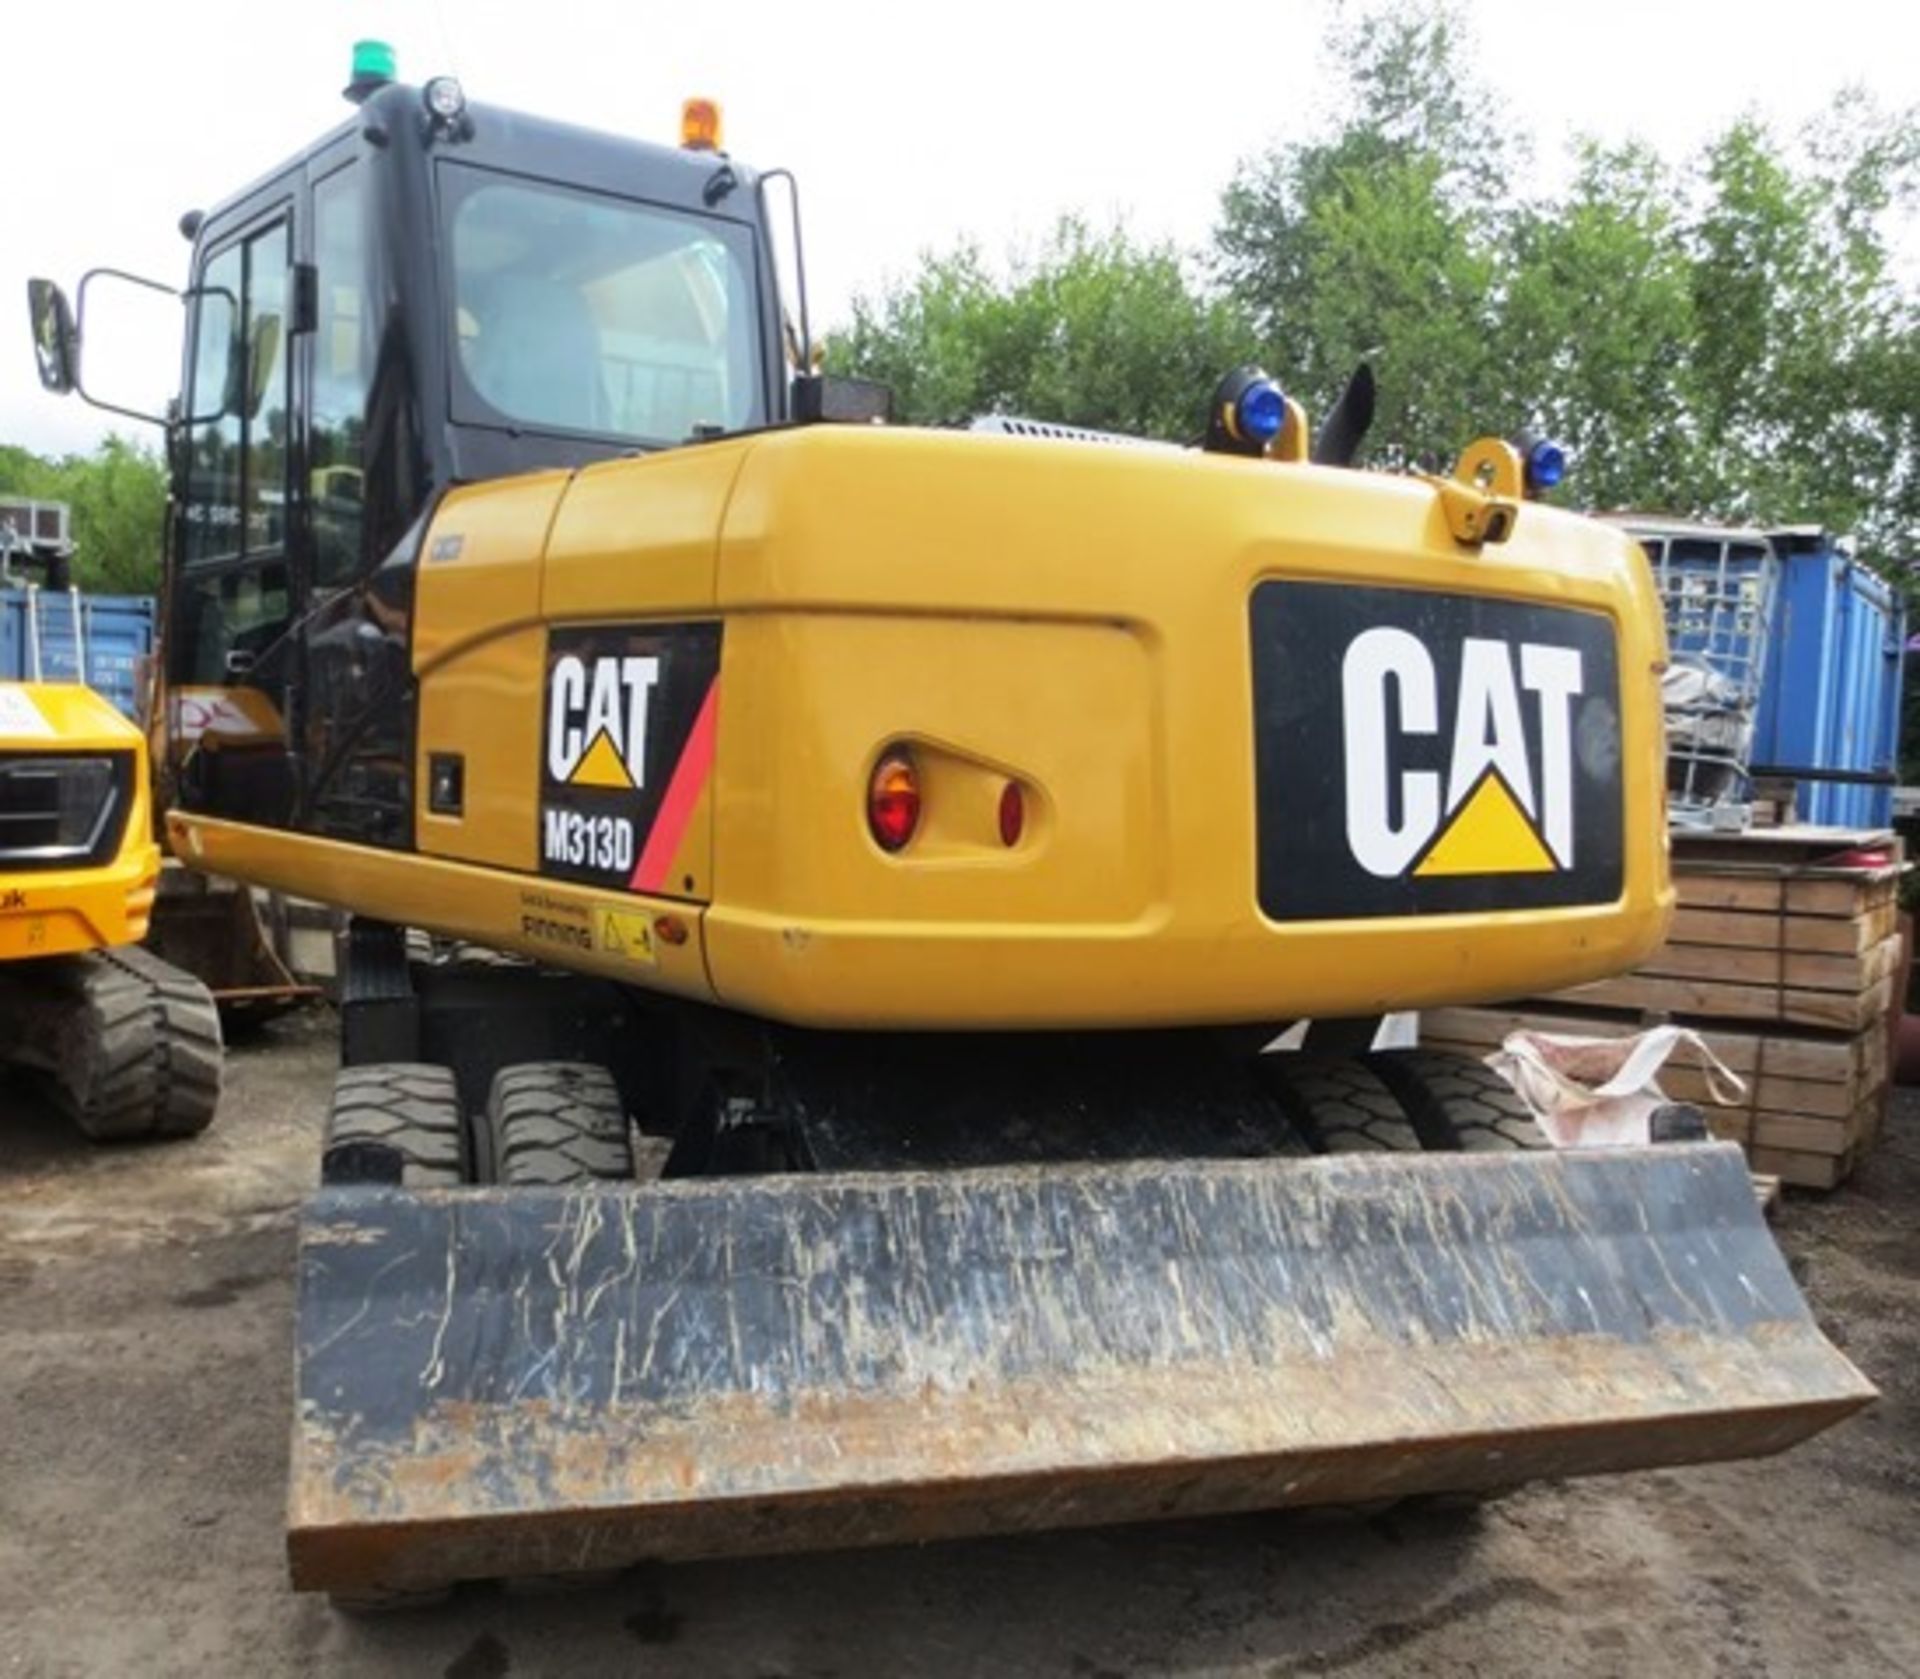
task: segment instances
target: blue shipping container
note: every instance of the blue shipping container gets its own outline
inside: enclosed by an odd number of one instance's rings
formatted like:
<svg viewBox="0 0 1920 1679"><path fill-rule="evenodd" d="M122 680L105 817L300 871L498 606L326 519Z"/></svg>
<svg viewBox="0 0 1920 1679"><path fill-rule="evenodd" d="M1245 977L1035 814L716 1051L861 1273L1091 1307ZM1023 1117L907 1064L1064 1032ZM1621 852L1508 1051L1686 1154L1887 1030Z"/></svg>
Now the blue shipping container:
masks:
<svg viewBox="0 0 1920 1679"><path fill-rule="evenodd" d="M1813 526L1759 531L1622 514L1617 520L1646 546L1662 588L1672 654L1703 659L1738 689L1741 706L1752 705L1753 728L1738 757L1756 775L1779 775L1795 781L1795 815L1800 822L1854 828L1888 827L1898 763L1905 617L1899 594L1872 570L1838 551L1831 537Z"/></svg>
<svg viewBox="0 0 1920 1679"><path fill-rule="evenodd" d="M1897 774L1905 623L1904 606L1891 586L1867 567L1837 552L1825 535L1795 531L1773 536L1784 563L1774 615L1770 669L1762 688L1752 755L1755 770L1793 776L1797 782L1795 809L1801 821L1854 828L1878 828L1891 823L1893 782ZM1855 773L1875 780L1823 779L1811 772Z"/></svg>
<svg viewBox="0 0 1920 1679"><path fill-rule="evenodd" d="M130 718L135 716L138 697L136 675L138 661L153 649L156 606L152 597L80 595L80 637L84 643L85 670L80 670L71 597L61 592L39 591L36 600L42 679L50 681L84 680ZM28 595L25 588L0 588L0 679L31 680L33 674L28 619Z"/></svg>

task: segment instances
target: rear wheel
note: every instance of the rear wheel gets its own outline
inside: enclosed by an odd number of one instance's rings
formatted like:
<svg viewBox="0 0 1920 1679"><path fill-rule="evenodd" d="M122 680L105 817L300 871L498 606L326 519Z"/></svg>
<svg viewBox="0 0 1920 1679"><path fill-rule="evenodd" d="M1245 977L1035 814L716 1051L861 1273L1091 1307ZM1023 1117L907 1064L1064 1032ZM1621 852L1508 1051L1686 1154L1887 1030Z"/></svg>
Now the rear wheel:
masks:
<svg viewBox="0 0 1920 1679"><path fill-rule="evenodd" d="M464 1182L461 1114L452 1070L428 1063L370 1063L342 1069L336 1077L322 1166L322 1184L386 1183L411 1188L457 1187Z"/></svg>
<svg viewBox="0 0 1920 1679"><path fill-rule="evenodd" d="M1419 1150L1422 1141L1392 1090L1364 1063L1354 1060L1304 1060L1291 1056L1264 1057L1262 1066L1272 1092L1292 1126L1317 1154Z"/></svg>
<svg viewBox="0 0 1920 1679"><path fill-rule="evenodd" d="M1367 1065L1397 1098L1428 1148L1473 1152L1491 1152L1547 1149L1552 1145L1520 1097L1493 1070L1476 1060L1434 1050L1385 1051L1368 1057Z"/></svg>
<svg viewBox="0 0 1920 1679"><path fill-rule="evenodd" d="M495 1075L487 1105L497 1182L514 1185L564 1186L604 1181L631 1181L634 1171L627 1116L617 1085L608 1070L595 1064L575 1062L535 1062L505 1067Z"/></svg>

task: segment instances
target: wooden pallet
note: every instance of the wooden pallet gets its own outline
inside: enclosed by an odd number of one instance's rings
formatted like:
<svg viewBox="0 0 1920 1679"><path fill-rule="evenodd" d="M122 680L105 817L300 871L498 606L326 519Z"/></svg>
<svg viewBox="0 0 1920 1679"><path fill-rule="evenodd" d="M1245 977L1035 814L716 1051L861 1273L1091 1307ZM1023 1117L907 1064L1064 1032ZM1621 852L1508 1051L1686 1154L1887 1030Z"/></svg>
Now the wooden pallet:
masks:
<svg viewBox="0 0 1920 1679"><path fill-rule="evenodd" d="M1685 946L1848 956L1860 955L1897 933L1898 905L1891 892L1872 905L1862 904L1859 914L1839 915L1692 906L1684 893L1669 934L1669 942Z"/></svg>
<svg viewBox="0 0 1920 1679"><path fill-rule="evenodd" d="M1554 1000L1697 1021L1752 1021L1853 1031L1885 1018L1892 1000L1901 947L1898 937L1884 939L1856 958L1775 951L1745 952L1709 947L1666 946L1634 972L1553 993Z"/></svg>
<svg viewBox="0 0 1920 1679"><path fill-rule="evenodd" d="M1780 1183L1797 1187L1831 1190L1844 1182L1852 1175L1864 1146L1856 1143L1839 1155L1822 1154L1763 1147L1750 1147L1747 1152L1751 1171L1773 1177Z"/></svg>

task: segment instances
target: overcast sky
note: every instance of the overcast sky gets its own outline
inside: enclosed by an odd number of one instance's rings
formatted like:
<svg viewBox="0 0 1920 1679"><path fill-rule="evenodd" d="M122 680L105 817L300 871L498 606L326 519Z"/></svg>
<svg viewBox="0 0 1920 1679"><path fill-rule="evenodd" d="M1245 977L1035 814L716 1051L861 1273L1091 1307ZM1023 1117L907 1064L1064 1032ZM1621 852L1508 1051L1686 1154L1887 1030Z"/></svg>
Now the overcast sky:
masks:
<svg viewBox="0 0 1920 1679"><path fill-rule="evenodd" d="M87 447L114 422L77 402L43 396L34 378L24 305L24 278L46 272L69 286L89 264L113 264L181 284L188 252L175 227L181 211L213 202L339 121L350 42L366 34L394 43L405 80L453 71L473 98L671 143L682 97L703 92L723 102L729 148L753 165L790 165L801 178L815 319L832 323L852 295L910 270L917 253L971 234L994 252L1035 237L1063 210L1080 210L1197 247L1237 159L1310 129L1327 108L1321 37L1337 0L1080 4L712 0L674 5L598 0L178 0L166 5L35 4L7 6L0 183L0 439L48 452ZM1911 0L1606 0L1469 0L1480 68L1518 132L1534 139L1531 185L1553 184L1571 135L1642 136L1677 160L1746 108L1791 131L1851 81L1894 108L1920 103L1920 7ZM168 379L178 356L154 352L155 381Z"/></svg>

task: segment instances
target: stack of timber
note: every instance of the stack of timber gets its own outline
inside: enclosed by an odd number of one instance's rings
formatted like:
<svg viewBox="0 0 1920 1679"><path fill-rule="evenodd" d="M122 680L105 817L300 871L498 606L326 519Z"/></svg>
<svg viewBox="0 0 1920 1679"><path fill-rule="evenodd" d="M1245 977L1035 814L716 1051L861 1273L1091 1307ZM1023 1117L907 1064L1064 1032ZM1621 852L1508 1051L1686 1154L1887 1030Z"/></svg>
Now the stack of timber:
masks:
<svg viewBox="0 0 1920 1679"><path fill-rule="evenodd" d="M1692 1027L1746 1086L1745 1095L1720 1104L1695 1053L1682 1046L1659 1076L1669 1097L1700 1103L1716 1133L1746 1145L1753 1170L1793 1185L1828 1189L1843 1181L1878 1134L1888 1095L1891 1026L1903 1002L1906 979L1899 925L1900 842L1891 832L1793 827L1732 834L1675 834L1673 864L1679 904L1668 942L1632 972L1535 1000L1428 1012L1422 1019L1422 1043L1475 1055L1486 1055L1511 1031L1523 1029L1590 1036L1622 1036L1668 1021Z"/></svg>

